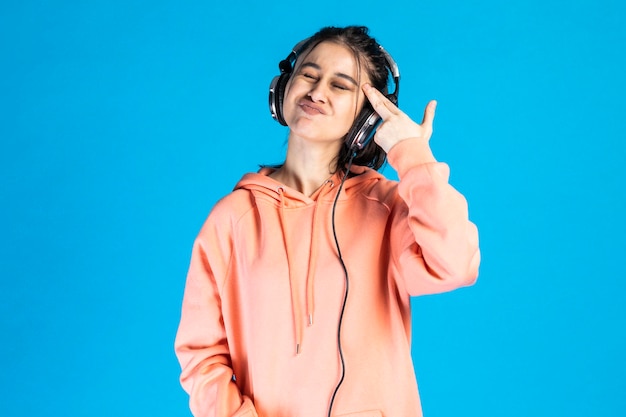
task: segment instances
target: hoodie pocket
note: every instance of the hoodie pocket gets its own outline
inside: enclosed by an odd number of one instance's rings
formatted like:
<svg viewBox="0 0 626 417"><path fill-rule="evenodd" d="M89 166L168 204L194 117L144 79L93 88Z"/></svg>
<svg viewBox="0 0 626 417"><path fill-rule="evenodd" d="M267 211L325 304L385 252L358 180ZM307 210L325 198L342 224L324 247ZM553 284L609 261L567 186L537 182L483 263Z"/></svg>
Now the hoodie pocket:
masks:
<svg viewBox="0 0 626 417"><path fill-rule="evenodd" d="M336 415L335 417L383 417L382 411L378 410L366 410L368 411L363 411L347 413L347 414Z"/></svg>

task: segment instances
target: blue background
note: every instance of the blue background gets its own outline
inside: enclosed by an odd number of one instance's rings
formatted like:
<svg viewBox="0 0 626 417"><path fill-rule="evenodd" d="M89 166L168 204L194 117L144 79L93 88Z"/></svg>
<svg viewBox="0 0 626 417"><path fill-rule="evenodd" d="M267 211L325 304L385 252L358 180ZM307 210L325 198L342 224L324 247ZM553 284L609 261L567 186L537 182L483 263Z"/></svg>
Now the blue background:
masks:
<svg viewBox="0 0 626 417"><path fill-rule="evenodd" d="M479 225L483 255L480 280L474 287L414 300L414 359L426 416L626 416L625 192L624 144L626 12L618 0L415 1L393 4L367 1L263 2L86 1L5 1L0 7L0 362L0 416L188 416L187 397L178 384L179 367L172 349L192 241L214 202L230 190L241 175L263 163L282 162L287 131L270 118L267 108L268 84L293 44L325 25L365 24L392 54L402 70L401 107L418 121L429 98L439 100L432 146L438 158L452 165L452 182L470 201L470 216Z"/></svg>

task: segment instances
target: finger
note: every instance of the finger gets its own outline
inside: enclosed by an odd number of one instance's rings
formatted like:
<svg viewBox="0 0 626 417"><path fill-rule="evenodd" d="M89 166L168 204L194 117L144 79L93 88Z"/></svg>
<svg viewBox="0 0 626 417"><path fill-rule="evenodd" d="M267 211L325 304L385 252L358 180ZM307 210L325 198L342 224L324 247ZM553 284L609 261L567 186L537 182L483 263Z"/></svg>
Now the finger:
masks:
<svg viewBox="0 0 626 417"><path fill-rule="evenodd" d="M437 105L437 101L435 100L431 100L427 105L425 109L422 124L423 127L432 129L433 122L434 120L436 107Z"/></svg>
<svg viewBox="0 0 626 417"><path fill-rule="evenodd" d="M382 93L368 84L364 84L363 89L366 96L374 109L380 116L384 121L399 111L397 107Z"/></svg>

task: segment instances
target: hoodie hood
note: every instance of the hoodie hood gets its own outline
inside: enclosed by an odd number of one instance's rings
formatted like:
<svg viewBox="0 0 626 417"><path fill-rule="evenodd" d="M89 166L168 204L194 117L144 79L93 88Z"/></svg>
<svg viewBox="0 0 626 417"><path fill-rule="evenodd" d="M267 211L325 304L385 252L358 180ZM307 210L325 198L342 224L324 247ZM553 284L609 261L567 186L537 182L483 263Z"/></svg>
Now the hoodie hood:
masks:
<svg viewBox="0 0 626 417"><path fill-rule="evenodd" d="M327 201L333 201L336 195L334 191L341 181L343 174L338 172L332 176L314 193L309 197L296 190L286 186L270 177L269 176L275 169L265 167L260 169L258 173L249 173L243 176L234 189L245 189L251 191L256 196L263 196L274 199L278 203L283 202L290 208L313 204L320 199ZM366 187L384 178L380 173L368 167L356 166L352 166L349 177L345 181L339 200L343 200L349 198L351 194L364 187Z"/></svg>
<svg viewBox="0 0 626 417"><path fill-rule="evenodd" d="M287 261L291 294L292 315L295 337L295 351L298 355L302 348L302 315L305 314L305 321L309 327L314 324L314 309L315 305L314 292L315 273L320 242L318 235L319 231L328 225L320 223L319 219L330 218L329 212L320 217L319 210L328 210L333 205L320 203L334 202L344 173L336 173L323 183L311 196L307 196L299 191L284 185L269 176L275 169L269 168L262 168L259 172L246 174L236 185L235 190L241 189L249 191L255 199L261 199L270 202L276 206L284 244L284 249ZM308 237L309 241L310 254L305 276L298 276L293 264L294 260L293 247L289 237L295 235L286 229L289 227L287 218L289 210L308 207L312 209L311 222L311 233ZM346 200L363 188L371 187L378 181L384 178L380 173L367 167L353 166L348 177L345 181L338 197L338 201ZM303 281L306 285L305 299L301 300L298 295L297 286ZM308 236L299 236L303 241Z"/></svg>

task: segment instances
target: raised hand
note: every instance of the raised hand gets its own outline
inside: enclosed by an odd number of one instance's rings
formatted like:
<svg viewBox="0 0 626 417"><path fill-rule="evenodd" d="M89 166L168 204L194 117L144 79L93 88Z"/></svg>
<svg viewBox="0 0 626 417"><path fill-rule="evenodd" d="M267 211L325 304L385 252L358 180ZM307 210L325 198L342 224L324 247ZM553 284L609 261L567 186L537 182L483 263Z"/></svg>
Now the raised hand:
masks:
<svg viewBox="0 0 626 417"><path fill-rule="evenodd" d="M397 143L405 139L414 138L418 138L428 142L432 134L433 128L433 122L437 103L434 99L428 103L425 109L423 119L421 124L414 122L408 115L403 112L379 91L368 84L364 84L363 90L374 109L378 113L382 119L382 123L377 129L374 139L379 146L381 146L387 153Z"/></svg>

